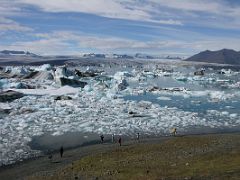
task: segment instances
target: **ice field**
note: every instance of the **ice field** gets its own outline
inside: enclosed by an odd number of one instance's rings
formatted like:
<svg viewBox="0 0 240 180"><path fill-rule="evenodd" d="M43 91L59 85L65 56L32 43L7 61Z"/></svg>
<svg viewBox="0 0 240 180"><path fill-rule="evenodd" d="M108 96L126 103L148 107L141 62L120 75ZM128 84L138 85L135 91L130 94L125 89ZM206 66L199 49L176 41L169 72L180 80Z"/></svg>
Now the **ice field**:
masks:
<svg viewBox="0 0 240 180"><path fill-rule="evenodd" d="M226 69L215 69L209 68L203 69L204 75L193 75L199 68L170 65L160 65L152 63L150 65L116 66L88 67L84 66L66 67L53 67L49 65L18 67L4 67L1 72L2 76L0 82L1 91L13 90L24 94L22 98L0 103L1 114L0 119L0 165L13 163L19 160L40 154L40 152L30 148L28 144L34 136L40 136L47 133L51 133L54 137L68 132L85 132L101 134L111 134L133 136L138 132L142 134L159 135L168 135L171 128L177 128L179 133L187 133L192 128L209 128L225 130L226 129L240 129L240 72ZM84 82L88 84L83 85L77 82ZM65 78L63 83L61 78Z"/></svg>

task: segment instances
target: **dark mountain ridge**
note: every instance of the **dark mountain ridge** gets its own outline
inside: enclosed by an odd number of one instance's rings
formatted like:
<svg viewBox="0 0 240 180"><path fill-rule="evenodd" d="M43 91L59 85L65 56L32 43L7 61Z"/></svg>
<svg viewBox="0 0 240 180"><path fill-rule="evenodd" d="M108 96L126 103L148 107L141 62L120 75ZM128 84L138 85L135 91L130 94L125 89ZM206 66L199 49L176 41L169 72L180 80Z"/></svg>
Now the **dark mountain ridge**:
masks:
<svg viewBox="0 0 240 180"><path fill-rule="evenodd" d="M229 49L221 49L223 50L215 51L210 51L208 50L201 52L186 59L185 59L186 61L203 62L212 63L225 64L240 65L240 51L237 51Z"/></svg>
<svg viewBox="0 0 240 180"><path fill-rule="evenodd" d="M4 51L0 51L0 55L19 55L34 56L39 56L33 53L31 53L27 51L25 52L26 51L22 51L8 50L2 50Z"/></svg>

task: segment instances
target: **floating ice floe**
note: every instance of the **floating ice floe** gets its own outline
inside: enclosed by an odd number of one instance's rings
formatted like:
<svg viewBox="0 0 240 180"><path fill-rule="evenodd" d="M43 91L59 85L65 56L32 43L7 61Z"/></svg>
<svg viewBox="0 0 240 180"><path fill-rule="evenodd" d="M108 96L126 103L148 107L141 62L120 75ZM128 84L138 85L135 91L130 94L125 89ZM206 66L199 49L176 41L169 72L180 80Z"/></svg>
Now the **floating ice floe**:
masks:
<svg viewBox="0 0 240 180"><path fill-rule="evenodd" d="M144 71L143 70L142 75L148 78L155 78L156 76L157 75L153 72L148 71Z"/></svg>
<svg viewBox="0 0 240 180"><path fill-rule="evenodd" d="M234 100L238 102L240 95L239 91L226 91L215 87L222 83L215 81L218 79L226 79L216 75L207 73L203 76L192 77L192 72L196 69L191 69L187 72L182 72L178 71L168 72L168 77L165 77L165 72L160 72L154 71L155 66L151 67L147 65L143 68L135 67L135 71L126 72L125 68L114 70L109 75L106 69L105 75L85 78L76 75L74 69L68 69L64 67L57 67L55 73L51 71L50 66L44 65L35 69L40 72L31 78L24 81L35 85L37 89L18 89L16 84L12 90L22 93L26 96L7 103L3 103L2 106L6 106L10 110L9 114L0 118L0 149L3 152L0 157L0 164L8 164L37 154L40 152L31 150L28 144L33 137L49 133L55 136L61 135L67 132L80 132L104 134L121 134L133 136L138 132L145 134L157 135L169 132L169 129L175 127L180 131L192 126L207 127L211 127L216 128L221 127L234 127L240 125L240 116L236 109L234 104L228 107L224 105L221 110L208 110L202 114L194 111L189 107L189 111L180 109L180 107L173 107L161 106L159 102L164 103L175 101L176 96L181 96L185 98L190 98L190 106L196 106L201 103L200 98L206 99L205 103L214 104L211 102L229 102ZM72 80L85 80L88 84L83 88L76 88L68 86L61 86L54 81L61 78L66 78ZM147 96L153 94L158 94L159 98L154 96L155 103L148 101L140 101L124 100L124 96L133 94ZM10 88L9 84L14 83L18 83L19 79L0 80L0 87ZM177 85L167 87L162 84L161 79L174 81ZM238 85L237 79L226 83L231 89ZM16 72L22 74L28 73L28 68L19 69L17 68ZM54 79L48 78L49 73L53 75ZM205 85L210 85L211 88L205 88ZM86 68L81 67L85 73ZM191 87L197 85L194 90ZM156 85L157 88L150 88ZM184 83L177 81L187 81Z"/></svg>
<svg viewBox="0 0 240 180"><path fill-rule="evenodd" d="M54 78L53 73L48 71L42 71L38 72L38 73L34 75L33 79L38 80L36 81L40 81L53 80Z"/></svg>
<svg viewBox="0 0 240 180"><path fill-rule="evenodd" d="M181 96L186 98L195 97L206 97L210 99L208 100L215 100L222 101L232 99L236 97L240 97L240 94L236 92L235 93L229 92L231 93L227 93L223 91L210 90L196 91L191 91L185 88L180 87L174 88L163 88L153 87L149 89L150 92L161 95L174 96Z"/></svg>
<svg viewBox="0 0 240 180"><path fill-rule="evenodd" d="M68 77L67 72L67 68L65 67L57 67L54 73L55 78L58 79L64 77Z"/></svg>
<svg viewBox="0 0 240 180"><path fill-rule="evenodd" d="M175 108L160 107L158 104L154 104L148 101L142 101L138 103L133 101L124 101L123 99L113 98L107 95L110 91L106 90L107 94L103 95L99 98L99 94L94 91L90 92L80 91L76 88L64 87L57 90L47 90L44 92L34 92L43 96L26 96L9 104L14 109L22 113L14 113L9 117L5 117L3 121L0 121L0 126L3 138L2 149L4 152L4 156L1 160L1 163L9 163L22 158L26 157L26 154L31 155L38 153L29 149L28 143L34 135L40 135L44 133L50 132L54 135L60 135L69 132L89 132L109 134L126 134L130 135L138 132L142 132L152 134L156 134L163 133L173 127L182 128L195 125L204 126L225 126L225 122L213 121L209 121L205 119L199 118L197 113L188 112ZM73 99L67 100L54 101L53 95L68 94L73 93ZM219 116L228 116L232 117L232 121L228 123L228 126L235 125L238 115L230 115L225 112L216 114ZM129 114L130 110L135 114Z"/></svg>
<svg viewBox="0 0 240 180"><path fill-rule="evenodd" d="M12 73L10 74L17 75L25 75L29 73L29 69L25 67L20 66L14 67L9 66L5 67L5 72Z"/></svg>
<svg viewBox="0 0 240 180"><path fill-rule="evenodd" d="M119 81L129 77L133 77L132 76L129 72L123 71L125 72L119 72L115 73L114 78L115 79Z"/></svg>
<svg viewBox="0 0 240 180"><path fill-rule="evenodd" d="M124 79L122 80L120 80L117 84L117 89L120 91L125 90L127 88L128 84L126 80Z"/></svg>
<svg viewBox="0 0 240 180"><path fill-rule="evenodd" d="M0 79L0 87L1 89L6 88L10 87L9 86L9 81L6 79Z"/></svg>
<svg viewBox="0 0 240 180"><path fill-rule="evenodd" d="M231 88L240 88L240 82L235 82L237 83L231 84L228 86Z"/></svg>
<svg viewBox="0 0 240 180"><path fill-rule="evenodd" d="M19 89L15 91L20 92L27 95L49 95L54 96L59 95L74 94L78 93L79 89L77 88L72 87L68 86L64 86L59 88L43 89Z"/></svg>
<svg viewBox="0 0 240 180"><path fill-rule="evenodd" d="M52 68L53 67L49 64L44 64L40 66L33 67L35 71L50 71Z"/></svg>
<svg viewBox="0 0 240 180"><path fill-rule="evenodd" d="M6 79L1 79L0 82L0 88L3 89L7 89L11 88L18 89L34 89L34 86L32 86L23 82L14 82L12 79L11 81Z"/></svg>
<svg viewBox="0 0 240 180"><path fill-rule="evenodd" d="M161 96L156 99L160 100L167 101L173 100L169 97Z"/></svg>
<svg viewBox="0 0 240 180"><path fill-rule="evenodd" d="M175 77L176 80L185 82L190 81L190 82L199 81L211 82L215 82L217 80L214 78L208 77L210 78L199 76L190 77L184 76L178 76L180 77Z"/></svg>

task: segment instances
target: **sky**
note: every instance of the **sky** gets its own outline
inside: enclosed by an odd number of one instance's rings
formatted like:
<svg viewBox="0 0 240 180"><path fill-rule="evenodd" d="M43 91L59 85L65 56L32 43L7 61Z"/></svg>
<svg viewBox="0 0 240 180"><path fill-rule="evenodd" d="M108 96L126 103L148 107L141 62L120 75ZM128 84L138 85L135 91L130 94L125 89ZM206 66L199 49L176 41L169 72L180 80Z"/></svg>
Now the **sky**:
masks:
<svg viewBox="0 0 240 180"><path fill-rule="evenodd" d="M240 0L130 0L0 0L0 50L8 49L11 50L22 50L44 55L78 55L84 53L128 53L126 54L142 53L159 55L163 54L190 55L197 53L204 50L217 50L225 48L240 51Z"/></svg>

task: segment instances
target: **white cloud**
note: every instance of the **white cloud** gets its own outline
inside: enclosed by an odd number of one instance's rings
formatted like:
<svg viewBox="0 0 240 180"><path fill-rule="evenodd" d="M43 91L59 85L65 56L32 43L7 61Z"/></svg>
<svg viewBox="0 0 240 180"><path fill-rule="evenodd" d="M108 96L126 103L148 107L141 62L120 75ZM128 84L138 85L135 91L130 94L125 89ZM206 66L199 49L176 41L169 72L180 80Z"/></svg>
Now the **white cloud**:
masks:
<svg viewBox="0 0 240 180"><path fill-rule="evenodd" d="M0 17L0 31L16 31L21 32L32 31L32 28L26 27L28 26L23 26L16 22L10 19L2 17Z"/></svg>
<svg viewBox="0 0 240 180"><path fill-rule="evenodd" d="M0 0L0 16L3 16L16 15L19 13L23 13L21 11L21 8L17 5L15 0L10 0L12 1L6 0Z"/></svg>
<svg viewBox="0 0 240 180"><path fill-rule="evenodd" d="M200 11L214 13L214 12L218 12L222 5L217 1L201 0L168 0L166 3L166 0L151 0L149 1L160 5L163 6L167 7L181 10L186 11Z"/></svg>
<svg viewBox="0 0 240 180"><path fill-rule="evenodd" d="M159 23L159 24L176 25L190 24L205 25L209 27L232 28L240 28L240 21L238 17L240 16L240 6L233 6L226 0L172 0L107 0L13 0L9 1L5 0L0 0L1 4L0 10L0 14L13 13L24 13L24 9L30 5L39 8L43 11L55 13L60 12L78 12L87 13L110 18L121 19Z"/></svg>
<svg viewBox="0 0 240 180"><path fill-rule="evenodd" d="M19 0L17 1L24 4L33 5L40 8L44 11L51 12L79 12L93 14L105 17L112 18L132 20L152 22L163 24L176 25L183 25L179 20L169 19L163 18L165 19L158 19L154 18L149 10L148 6L142 9L141 3L136 1L126 0L121 1L115 0L46 0Z"/></svg>
<svg viewBox="0 0 240 180"><path fill-rule="evenodd" d="M177 10L179 12L174 12L177 16L177 14L184 19L186 20L184 21L189 21L191 17L189 19L188 15L191 13L193 17L196 15L194 19L195 20L197 20L196 23L200 23L203 19L208 26L212 24L213 26L220 27L226 27L226 25L230 27L240 27L240 22L238 17L240 16L240 7L239 5L235 5L233 6L229 1L225 0L210 0L212 1L206 0L168 0L166 4L166 0L150 0L148 1L154 3L157 5L168 8L173 10ZM203 17L207 17L208 18L203 18ZM171 12L170 10L167 11ZM207 22L210 21L209 23Z"/></svg>
<svg viewBox="0 0 240 180"><path fill-rule="evenodd" d="M14 31L23 32L32 31L33 29L29 27L22 25L19 23L15 21L8 17L17 16L22 16L24 13L21 8L21 7L17 5L15 0L10 1L8 0L0 0L0 29L1 35L3 34L2 32L10 31Z"/></svg>
<svg viewBox="0 0 240 180"><path fill-rule="evenodd" d="M233 6L225 0L211 0L213 1L205 0L155 0L106 0L13 0L13 2L17 2L19 6L33 5L39 8L44 11L49 12L79 12L93 14L100 16L111 18L122 19L151 22L163 24L173 25L194 24L199 24L208 26L217 27L240 28L240 21L238 17L240 16L240 6Z"/></svg>
<svg viewBox="0 0 240 180"><path fill-rule="evenodd" d="M141 41L132 40L113 37L98 37L90 35L84 34L78 34L73 32L65 31L60 31L47 34L37 34L36 36L41 39L35 41L17 42L7 46L0 46L0 49L6 49L25 50L44 55L56 55L79 54L88 49L93 49L99 52L107 53L110 52L140 52L152 52L163 53L170 50L177 49L176 53L186 52L186 49L193 52L197 52L202 51L207 49L212 50L218 50L226 47L238 50L240 46L240 42L236 39L217 39L201 40L193 42L182 41L176 40L167 40Z"/></svg>
<svg viewBox="0 0 240 180"><path fill-rule="evenodd" d="M216 30L217 34L212 38L212 34L202 30L204 28L209 27L230 29L234 28L239 30L240 26L240 6L233 6L224 0L166 0L137 0L44 0L0 0L0 33L1 37L6 31L19 31L22 37L27 36L34 36L32 39L38 38L40 40L15 42L6 47L1 46L1 49L21 49L43 54L75 54L83 49L91 49L103 52L126 51L153 51L157 52L171 50L182 50L195 52L207 49L214 50L225 48L231 48L239 50L240 44L238 40L239 35L235 32L231 35L229 30L225 32ZM50 17L57 17L59 12L63 12L70 16L67 12L77 12L87 13L110 18L132 20L141 22L128 22L124 25L131 26L131 23L135 23L138 25L131 28L136 28L136 36L140 37L143 34L145 40L141 41L107 36L108 30L102 32L105 36L82 34L79 32L69 32L75 28L70 27L67 32L68 26L55 23L51 28L58 27L59 31L46 34L35 34L48 28L45 23L39 25L34 23L34 28L39 29L38 31L14 21L16 15L25 20L29 26L33 26L32 21L27 22L29 16L33 15L40 19L42 14L46 18L45 12L52 12L47 14ZM179 25L184 25L184 27L177 26L167 27L158 24ZM142 25L141 29L149 29L151 31L141 32L137 28ZM39 8L41 10L33 13L32 6ZM199 30L195 30L188 27L195 27L199 27ZM168 39L166 40L160 40L157 38ZM61 27L66 30L60 31ZM153 23L143 23L145 22L155 22ZM164 30L159 28L169 28ZM130 33L135 33L133 29ZM146 34L150 36L146 39ZM80 14L76 14L77 18ZM113 30L112 35L116 31Z"/></svg>
<svg viewBox="0 0 240 180"><path fill-rule="evenodd" d="M37 34L36 36L41 39L35 41L19 42L14 43L7 46L0 46L0 49L9 49L20 50L18 49L29 51L36 53L45 55L48 54L80 54L83 49L93 49L100 52L113 52L121 50L124 52L129 50L138 51L139 49L148 50L153 48L156 49L160 49L170 47L177 45L172 42L167 41L157 42L145 42L133 40L114 37L100 37L83 34L77 34L72 32L64 31L59 31L61 32L56 32L48 34Z"/></svg>
<svg viewBox="0 0 240 180"><path fill-rule="evenodd" d="M196 11L208 13L213 14L217 14L225 16L230 16L239 15L240 13L240 7L238 6L232 6L228 1L224 0L210 0L212 1L206 0L168 0L166 4L166 1L164 0L149 0L149 2L152 2L161 6L175 9L183 11Z"/></svg>

